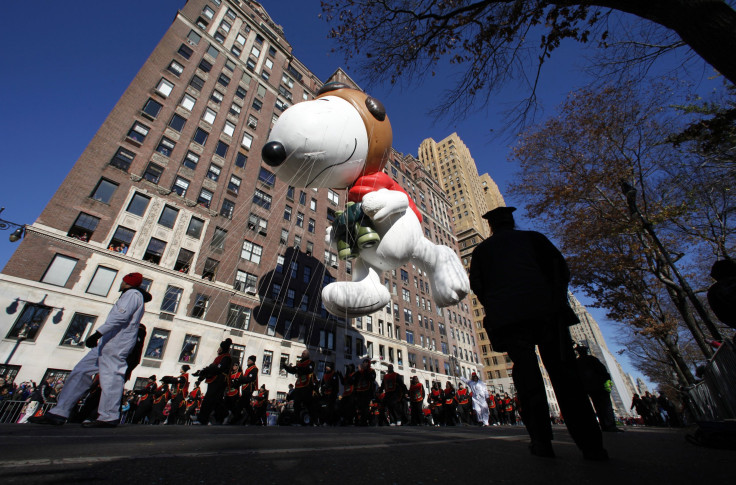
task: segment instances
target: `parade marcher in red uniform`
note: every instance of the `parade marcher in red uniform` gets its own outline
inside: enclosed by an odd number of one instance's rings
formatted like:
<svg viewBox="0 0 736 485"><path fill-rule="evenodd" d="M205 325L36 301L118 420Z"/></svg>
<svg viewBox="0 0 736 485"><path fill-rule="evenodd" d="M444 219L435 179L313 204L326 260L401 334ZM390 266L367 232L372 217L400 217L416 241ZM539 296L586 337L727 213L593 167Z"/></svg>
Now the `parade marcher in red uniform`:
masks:
<svg viewBox="0 0 736 485"><path fill-rule="evenodd" d="M425 391L423 386L416 375L411 378L411 384L409 388L409 394L411 418L410 425L416 426L422 424L424 418L423 407L423 402L425 398Z"/></svg>
<svg viewBox="0 0 736 485"><path fill-rule="evenodd" d="M435 426L439 426L444 423L443 406L443 394L439 382L434 382L429 395L428 400L431 412L432 419Z"/></svg>
<svg viewBox="0 0 736 485"><path fill-rule="evenodd" d="M256 365L256 355L248 356L246 368L233 385L240 386L240 398L236 405L234 415L231 422L236 423L242 419L242 425L253 424L255 421L255 412L252 406L252 400L253 394L258 388L258 369Z"/></svg>
<svg viewBox="0 0 736 485"><path fill-rule="evenodd" d="M369 425L370 415L370 403L375 394L375 386L376 374L371 365L371 359L365 358L361 364L360 369L356 372L355 389L356 408L358 415L358 424L364 426Z"/></svg>
<svg viewBox="0 0 736 485"><path fill-rule="evenodd" d="M504 393L503 401L504 413L506 421L506 424L513 425L515 424L515 419L513 401L508 393Z"/></svg>
<svg viewBox="0 0 736 485"><path fill-rule="evenodd" d="M188 393L186 401L186 405L185 418L188 419L194 420L201 407L202 396L202 392L199 386L199 382L197 382L194 388Z"/></svg>
<svg viewBox="0 0 736 485"><path fill-rule="evenodd" d="M446 426L455 426L457 422L457 407L456 392L451 381L447 381L443 394L443 410Z"/></svg>
<svg viewBox="0 0 736 485"><path fill-rule="evenodd" d="M334 370L334 363L328 361L325 365L325 371L319 385L320 395L320 420L321 424L325 424L332 425L336 424L335 413L336 409L336 405L341 377L339 373Z"/></svg>
<svg viewBox="0 0 736 485"><path fill-rule="evenodd" d="M492 425L500 425L497 399L495 395L489 392L488 405L490 418L489 421Z"/></svg>
<svg viewBox="0 0 736 485"><path fill-rule="evenodd" d="M339 404L341 417L343 425L350 425L354 424L356 409L354 390L355 386L356 372L354 364L348 364L346 367L345 375L343 379L343 392Z"/></svg>
<svg viewBox="0 0 736 485"><path fill-rule="evenodd" d="M229 375L228 384L225 393L224 403L227 410L229 412L230 420L229 424L234 424L236 419L238 403L239 403L241 395L238 382L243 373L239 363L233 363L233 365Z"/></svg>
<svg viewBox="0 0 736 485"><path fill-rule="evenodd" d="M464 384L460 381L459 386L456 394L457 406L458 415L459 415L461 423L468 425L469 423L470 411L470 394L467 388L465 388Z"/></svg>
<svg viewBox="0 0 736 485"><path fill-rule="evenodd" d="M252 407L254 411L254 417L253 424L263 426L267 426L267 412L269 392L263 383L256 394L253 398L252 403Z"/></svg>
<svg viewBox="0 0 736 485"><path fill-rule="evenodd" d="M200 411L197 417L197 422L202 425L209 425L210 416L214 411L216 421L221 423L226 415L226 411L224 407L224 394L227 387L229 374L232 364L232 359L230 355L230 347L233 341L228 338L225 341L221 342L217 352L218 354L213 363L197 372L194 375L198 377L197 384L204 380L208 383L208 387L202 402Z"/></svg>
<svg viewBox="0 0 736 485"><path fill-rule="evenodd" d="M165 407L169 400L170 396L169 387L167 383L162 379L161 384L153 391L153 399L150 416L150 424L156 425L165 423L166 418L164 411Z"/></svg>
<svg viewBox="0 0 736 485"><path fill-rule="evenodd" d="M391 423L399 426L406 419L403 415L403 392L400 377L394 370L394 366L390 363L387 368L387 372L384 376L380 388L385 394L383 401L385 407L388 413Z"/></svg>
<svg viewBox="0 0 736 485"><path fill-rule="evenodd" d="M185 364L181 368L180 375L175 380L171 387L171 407L168 419L166 423L168 425L182 424L185 420L186 408L186 402L189 386L189 376L188 371L191 367Z"/></svg>
<svg viewBox="0 0 736 485"><path fill-rule="evenodd" d="M156 389L156 385L157 379L156 375L152 375L148 379L146 386L142 389L136 390L135 393L139 396L137 406L134 415L132 423L136 424L139 423L143 423L145 419L150 417L153 401L153 394Z"/></svg>
<svg viewBox="0 0 736 485"><path fill-rule="evenodd" d="M316 413L314 407L314 403L313 394L315 386L315 379L314 374L315 364L310 359L309 351L305 349L302 353L300 361L295 365L285 365L284 368L287 372L296 375L296 380L292 397L294 401L294 411L297 421L304 425L312 423L316 423ZM302 416L302 410L306 410L309 416L309 421L304 420Z"/></svg>

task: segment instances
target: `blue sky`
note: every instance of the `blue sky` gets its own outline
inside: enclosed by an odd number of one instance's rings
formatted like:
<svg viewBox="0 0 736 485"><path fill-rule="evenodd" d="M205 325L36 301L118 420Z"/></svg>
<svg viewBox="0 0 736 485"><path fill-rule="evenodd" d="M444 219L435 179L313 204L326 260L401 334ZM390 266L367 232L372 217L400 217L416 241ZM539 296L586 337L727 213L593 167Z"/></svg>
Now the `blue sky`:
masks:
<svg viewBox="0 0 736 485"><path fill-rule="evenodd" d="M0 78L0 140L3 151L0 157L0 205L6 208L0 218L30 224L35 220L171 23L184 0L130 0L123 2L76 0L72 2L10 2L4 6L5 26L0 31L0 42L4 47L4 73ZM392 122L396 150L416 155L421 140L429 137L439 140L456 131L464 141L476 161L480 173L488 172L497 183L508 205L522 205L506 195L515 168L507 161L510 141L492 136L504 127L503 111L522 94L510 88L496 96L487 110L471 114L460 122L435 121L427 114L453 79L452 75L443 73L418 86L392 89L388 86L368 86L356 73L346 69L356 82L384 103ZM284 29L286 39L293 45L293 54L323 80L339 67L346 68L342 54L331 54L332 42L327 37L329 26L318 18L321 3L317 0L261 0L267 11ZM583 80L576 70L583 61L577 45L559 49L543 71L538 96L549 113ZM591 310L600 324L612 350L616 350L614 325L607 323L601 312ZM7 232L0 236L0 267L4 266L17 245L7 242ZM624 357L621 361L627 371L631 369Z"/></svg>

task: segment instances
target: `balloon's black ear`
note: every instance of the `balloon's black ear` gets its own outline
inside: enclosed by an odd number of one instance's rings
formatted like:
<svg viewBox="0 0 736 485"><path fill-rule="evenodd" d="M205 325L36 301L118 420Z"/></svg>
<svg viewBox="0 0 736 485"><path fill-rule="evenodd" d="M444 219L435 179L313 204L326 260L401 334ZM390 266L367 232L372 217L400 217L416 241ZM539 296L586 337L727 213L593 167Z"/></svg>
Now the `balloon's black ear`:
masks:
<svg viewBox="0 0 736 485"><path fill-rule="evenodd" d="M384 105L378 100L370 96L368 96L365 101L366 106L371 114L379 121L384 121L386 117L386 111Z"/></svg>

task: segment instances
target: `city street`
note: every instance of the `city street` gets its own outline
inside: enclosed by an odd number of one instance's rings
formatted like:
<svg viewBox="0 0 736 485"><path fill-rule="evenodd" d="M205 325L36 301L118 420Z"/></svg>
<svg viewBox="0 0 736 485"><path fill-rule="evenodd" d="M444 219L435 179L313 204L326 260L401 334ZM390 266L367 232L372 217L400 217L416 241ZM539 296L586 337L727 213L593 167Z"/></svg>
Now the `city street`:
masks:
<svg viewBox="0 0 736 485"><path fill-rule="evenodd" d="M556 427L554 444L557 459L536 458L527 451L528 439L523 427L497 427L482 429L471 427L443 428L384 427L378 428L342 428L179 426L125 426L114 429L85 429L77 425L50 427L27 425L0 425L0 473L3 483L208 483L309 484L332 483L377 484L491 483L554 484L631 484L730 483L735 452L697 447L685 441L686 430L646 428L627 428L626 433L606 434L603 439L612 459L607 462L585 462L563 427Z"/></svg>

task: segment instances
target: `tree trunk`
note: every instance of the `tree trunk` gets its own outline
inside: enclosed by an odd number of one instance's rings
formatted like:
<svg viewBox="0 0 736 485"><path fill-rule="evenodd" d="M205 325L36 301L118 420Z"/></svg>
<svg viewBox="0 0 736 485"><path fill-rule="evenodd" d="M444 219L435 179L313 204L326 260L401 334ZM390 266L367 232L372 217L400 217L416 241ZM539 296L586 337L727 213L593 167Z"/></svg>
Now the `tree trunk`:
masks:
<svg viewBox="0 0 736 485"><path fill-rule="evenodd" d="M724 0L614 0L564 1L551 3L588 5L616 9L652 21L676 32L688 46L732 83L736 83L736 13Z"/></svg>
<svg viewBox="0 0 736 485"><path fill-rule="evenodd" d="M706 342L705 337L695 318L689 310L687 302L687 297L681 289L670 286L667 286L667 290L675 306L682 317L684 322L690 331L704 356L709 359L713 356L714 352L710 345Z"/></svg>
<svg viewBox="0 0 736 485"><path fill-rule="evenodd" d="M695 384L695 379L690 369L674 339L671 335L667 335L661 340L667 349L675 370L678 375L678 380L685 385L691 385Z"/></svg>

